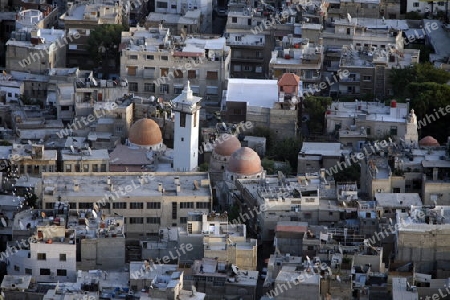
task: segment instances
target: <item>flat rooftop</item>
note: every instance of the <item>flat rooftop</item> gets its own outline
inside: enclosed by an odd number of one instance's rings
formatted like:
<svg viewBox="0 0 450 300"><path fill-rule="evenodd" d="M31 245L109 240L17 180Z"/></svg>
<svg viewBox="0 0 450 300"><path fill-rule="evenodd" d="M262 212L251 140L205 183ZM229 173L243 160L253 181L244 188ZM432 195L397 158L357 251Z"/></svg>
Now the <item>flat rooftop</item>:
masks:
<svg viewBox="0 0 450 300"><path fill-rule="evenodd" d="M42 173L43 189L46 195L52 195L55 197L63 193L65 197L75 199L79 197L97 197L101 198L107 195L111 195L110 186L112 185L114 190L119 195L124 193L124 188L132 186L131 191L126 193L127 197L142 197L181 196L211 197L211 193L209 177L207 172L113 172L89 173L50 173L46 172ZM176 193L176 186L175 181L177 177L180 185L180 192ZM164 191L164 195L159 190L159 183ZM110 184L108 183L108 176Z"/></svg>
<svg viewBox="0 0 450 300"><path fill-rule="evenodd" d="M341 156L342 152L340 143L320 143L308 142L304 142L300 151L299 156L303 154L308 155L319 155L323 156L336 157Z"/></svg>
<svg viewBox="0 0 450 300"><path fill-rule="evenodd" d="M246 102L248 106L252 106L269 108L273 107L274 103L278 101L278 80L254 79L233 78L229 78L228 83L226 97L226 102Z"/></svg>
<svg viewBox="0 0 450 300"><path fill-rule="evenodd" d="M392 207L403 207L408 208L412 205L417 206L423 205L419 194L417 193L375 193L375 198L378 206L385 208Z"/></svg>

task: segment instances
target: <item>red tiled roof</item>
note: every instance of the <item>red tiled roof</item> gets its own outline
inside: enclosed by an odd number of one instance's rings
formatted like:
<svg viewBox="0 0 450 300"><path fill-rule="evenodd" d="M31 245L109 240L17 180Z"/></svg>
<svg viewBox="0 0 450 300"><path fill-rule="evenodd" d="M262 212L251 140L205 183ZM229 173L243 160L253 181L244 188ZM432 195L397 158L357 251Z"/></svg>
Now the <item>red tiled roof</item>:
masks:
<svg viewBox="0 0 450 300"><path fill-rule="evenodd" d="M286 73L282 75L278 82L278 86L297 86L300 80L300 77L297 75L293 73Z"/></svg>

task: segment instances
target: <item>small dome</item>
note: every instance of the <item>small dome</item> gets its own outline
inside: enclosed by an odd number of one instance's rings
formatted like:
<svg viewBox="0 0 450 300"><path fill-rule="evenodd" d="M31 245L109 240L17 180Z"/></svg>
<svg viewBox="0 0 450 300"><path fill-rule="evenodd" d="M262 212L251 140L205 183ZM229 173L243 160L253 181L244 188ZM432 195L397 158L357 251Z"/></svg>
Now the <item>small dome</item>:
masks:
<svg viewBox="0 0 450 300"><path fill-rule="evenodd" d="M246 147L242 147L231 155L228 166L228 171L241 175L252 175L258 173L262 171L261 160L257 153L253 149Z"/></svg>
<svg viewBox="0 0 450 300"><path fill-rule="evenodd" d="M157 123L150 119L140 119L132 125L129 131L129 139L131 143L141 146L151 146L160 144L162 141L162 136L161 131Z"/></svg>
<svg viewBox="0 0 450 300"><path fill-rule="evenodd" d="M439 142L431 136L427 136L425 137L419 141L419 145L422 146L426 146L431 147L440 146Z"/></svg>
<svg viewBox="0 0 450 300"><path fill-rule="evenodd" d="M229 134L222 134L215 142L215 147L213 151L217 154L223 156L230 156L241 147L241 143L240 142L237 138L236 136Z"/></svg>

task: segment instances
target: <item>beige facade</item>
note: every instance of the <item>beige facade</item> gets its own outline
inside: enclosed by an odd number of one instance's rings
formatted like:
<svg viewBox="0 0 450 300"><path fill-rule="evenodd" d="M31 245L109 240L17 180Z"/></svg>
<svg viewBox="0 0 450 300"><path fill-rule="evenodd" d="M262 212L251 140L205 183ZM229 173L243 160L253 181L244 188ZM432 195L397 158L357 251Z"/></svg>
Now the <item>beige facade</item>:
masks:
<svg viewBox="0 0 450 300"><path fill-rule="evenodd" d="M76 151L66 150L61 151L61 157L63 172L104 172L109 172L109 155L107 149L95 150L83 150L73 149Z"/></svg>
<svg viewBox="0 0 450 300"><path fill-rule="evenodd" d="M46 69L65 67L66 61L66 51L65 40L74 40L74 37L66 35L63 30L47 29L36 29L24 28L19 31L11 33L11 39L6 43L7 47L6 56L6 69L9 73L10 71L29 72L37 74L42 74Z"/></svg>
<svg viewBox="0 0 450 300"><path fill-rule="evenodd" d="M174 98L181 93L188 80L194 95L213 101L218 101L222 98L223 85L229 77L229 70L231 51L225 43L225 38L209 37L204 36L196 37L179 37L171 36L169 29L160 27L161 28L131 28L129 32L122 32L121 59L121 76L128 79L130 92L147 97L153 96L162 98L168 101Z"/></svg>
<svg viewBox="0 0 450 300"><path fill-rule="evenodd" d="M11 157L13 164L18 167L19 174L32 175L38 175L44 172L56 172L57 170L56 162L57 162L57 150L45 150L44 145L34 145L13 144L11 151Z"/></svg>
<svg viewBox="0 0 450 300"><path fill-rule="evenodd" d="M96 203L111 215L115 213L125 217L126 222L127 238L140 236L143 232L158 233L160 227L177 226L187 223L188 213L193 210L208 213L212 203L212 196L208 173L191 173L187 172L181 173L172 172L168 173L116 172L90 173L42 173L43 188L42 205L60 200L68 203L72 209L90 208Z"/></svg>

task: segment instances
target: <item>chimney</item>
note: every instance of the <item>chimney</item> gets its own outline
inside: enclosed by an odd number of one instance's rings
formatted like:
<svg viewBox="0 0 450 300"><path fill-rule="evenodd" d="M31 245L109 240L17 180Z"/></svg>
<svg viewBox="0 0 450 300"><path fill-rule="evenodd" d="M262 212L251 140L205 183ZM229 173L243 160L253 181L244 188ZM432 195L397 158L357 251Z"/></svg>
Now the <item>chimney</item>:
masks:
<svg viewBox="0 0 450 300"><path fill-rule="evenodd" d="M110 185L111 185L111 179L109 175L107 178L107 184Z"/></svg>
<svg viewBox="0 0 450 300"><path fill-rule="evenodd" d="M79 191L79 183L75 182L74 185L74 190L75 192Z"/></svg>
<svg viewBox="0 0 450 300"><path fill-rule="evenodd" d="M174 179L174 183L175 185L179 185L180 183L179 177L175 177Z"/></svg>
<svg viewBox="0 0 450 300"><path fill-rule="evenodd" d="M177 194L181 192L181 187L179 183L177 184L176 185L176 190Z"/></svg>
<svg viewBox="0 0 450 300"><path fill-rule="evenodd" d="M162 183L158 183L158 190L159 192L163 192L163 187Z"/></svg>

